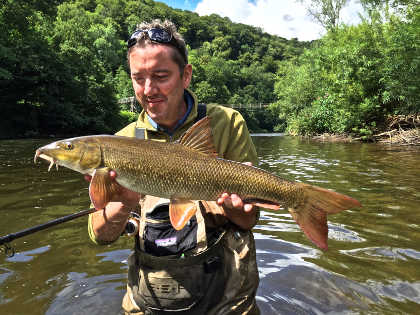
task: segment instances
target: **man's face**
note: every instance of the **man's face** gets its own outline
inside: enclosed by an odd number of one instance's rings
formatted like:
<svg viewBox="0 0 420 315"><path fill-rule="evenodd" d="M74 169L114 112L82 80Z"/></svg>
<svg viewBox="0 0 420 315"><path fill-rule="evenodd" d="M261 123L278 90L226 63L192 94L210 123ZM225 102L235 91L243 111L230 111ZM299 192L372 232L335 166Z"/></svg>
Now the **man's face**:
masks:
<svg viewBox="0 0 420 315"><path fill-rule="evenodd" d="M134 48L129 57L129 61L133 86L137 98L149 116L157 123L170 129L174 127L178 120L182 118L186 111L186 106L183 95L184 89L188 87L191 80L192 69L191 65L186 65L181 76L179 67L173 60L171 56L173 47L156 44L147 44L144 46Z"/></svg>

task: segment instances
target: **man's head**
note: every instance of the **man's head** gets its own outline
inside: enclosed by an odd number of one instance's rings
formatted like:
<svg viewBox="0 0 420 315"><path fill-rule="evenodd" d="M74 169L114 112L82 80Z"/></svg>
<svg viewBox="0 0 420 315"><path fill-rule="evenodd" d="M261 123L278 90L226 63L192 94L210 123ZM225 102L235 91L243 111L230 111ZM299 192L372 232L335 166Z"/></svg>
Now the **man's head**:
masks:
<svg viewBox="0 0 420 315"><path fill-rule="evenodd" d="M143 23L139 25L136 30L127 42L128 50L128 61L130 68L133 87L137 98L149 116L157 123L171 129L174 127L178 120L182 118L186 111L186 105L184 99L184 90L188 87L191 80L192 68L187 62L187 53L184 41L181 36L176 30L174 24L168 21L162 22L156 20L150 23Z"/></svg>
<svg viewBox="0 0 420 315"><path fill-rule="evenodd" d="M179 65L181 73L188 61L188 53L185 42L181 34L178 33L175 25L171 21L167 20L163 22L157 19L149 23L145 22L138 24L135 30L127 42L128 50L127 57L129 63L129 57L130 53L136 46L138 47L147 43L157 43L171 46L175 48L173 56L174 61Z"/></svg>

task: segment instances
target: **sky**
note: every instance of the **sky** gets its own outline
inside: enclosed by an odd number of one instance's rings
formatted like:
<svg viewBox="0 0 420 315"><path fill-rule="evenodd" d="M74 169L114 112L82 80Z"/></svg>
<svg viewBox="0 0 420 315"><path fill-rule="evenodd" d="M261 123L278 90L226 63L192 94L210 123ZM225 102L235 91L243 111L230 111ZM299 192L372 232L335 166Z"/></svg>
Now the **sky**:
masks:
<svg viewBox="0 0 420 315"><path fill-rule="evenodd" d="M314 40L320 38L324 33L323 28L309 17L304 6L295 0L158 0L171 7L196 12L201 16L215 13L223 17L229 17L230 21L261 27L265 32L283 37L287 39L296 38L302 41ZM357 0L350 0L348 4L341 12L341 21L347 24L357 24L360 20L357 12L362 12L362 8L360 4Z"/></svg>

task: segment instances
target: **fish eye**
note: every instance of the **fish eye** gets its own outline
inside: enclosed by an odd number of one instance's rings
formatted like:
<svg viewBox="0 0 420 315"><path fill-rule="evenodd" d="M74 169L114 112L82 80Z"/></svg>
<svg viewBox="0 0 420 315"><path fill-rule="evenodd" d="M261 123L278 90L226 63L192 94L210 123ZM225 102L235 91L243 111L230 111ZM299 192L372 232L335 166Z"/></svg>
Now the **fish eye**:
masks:
<svg viewBox="0 0 420 315"><path fill-rule="evenodd" d="M64 148L67 150L72 150L73 148L73 144L70 142L65 142L64 144Z"/></svg>

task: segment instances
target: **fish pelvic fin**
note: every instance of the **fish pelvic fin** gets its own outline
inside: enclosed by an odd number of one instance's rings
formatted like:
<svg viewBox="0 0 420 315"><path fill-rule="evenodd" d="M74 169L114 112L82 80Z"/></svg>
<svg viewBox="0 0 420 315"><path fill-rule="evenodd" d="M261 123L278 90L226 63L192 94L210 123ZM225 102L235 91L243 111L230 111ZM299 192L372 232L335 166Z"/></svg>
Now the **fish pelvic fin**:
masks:
<svg viewBox="0 0 420 315"><path fill-rule="evenodd" d="M324 250L328 250L328 243L327 245L328 235L327 214L334 214L344 210L356 207L361 207L361 204L357 200L345 195L332 191L318 187L305 184L300 184L304 188L306 199L302 204L294 208L290 208L288 209L294 219L298 224L309 239L320 248Z"/></svg>
<svg viewBox="0 0 420 315"><path fill-rule="evenodd" d="M120 186L116 182L109 174L110 169L106 167L103 168L95 169L93 173L91 181L89 187L89 195L92 203L97 210L105 208L106 204L112 200L115 194L119 193Z"/></svg>
<svg viewBox="0 0 420 315"><path fill-rule="evenodd" d="M196 151L204 154L212 156L217 157L218 155L213 142L211 130L210 119L208 115L197 122L186 131L182 136L179 141L179 143Z"/></svg>
<svg viewBox="0 0 420 315"><path fill-rule="evenodd" d="M190 200L178 199L171 199L169 207L169 211L170 219L172 226L177 230L181 230L187 223L196 212L197 211L197 207L195 202Z"/></svg>
<svg viewBox="0 0 420 315"><path fill-rule="evenodd" d="M245 198L243 200L244 204L251 204L258 207L274 210L278 210L281 208L281 204L266 200L260 199L243 197Z"/></svg>

